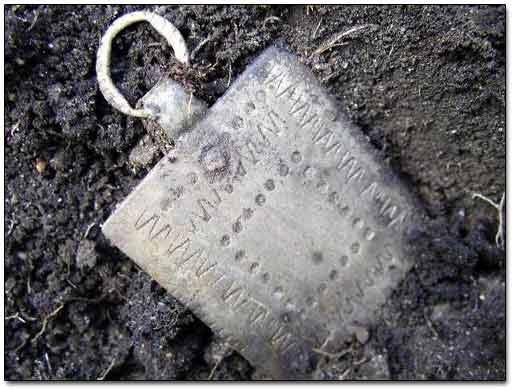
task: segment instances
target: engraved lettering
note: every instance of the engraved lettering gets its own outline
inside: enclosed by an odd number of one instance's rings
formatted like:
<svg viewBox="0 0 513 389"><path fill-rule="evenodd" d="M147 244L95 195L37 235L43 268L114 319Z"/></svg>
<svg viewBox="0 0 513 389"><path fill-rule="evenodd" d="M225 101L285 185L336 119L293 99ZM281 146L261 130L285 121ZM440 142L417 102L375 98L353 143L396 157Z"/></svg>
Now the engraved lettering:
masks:
<svg viewBox="0 0 513 389"><path fill-rule="evenodd" d="M204 259L199 265L196 270L196 276L199 278L206 274L212 270L217 266L217 262L211 263L210 264L208 258L204 258Z"/></svg>
<svg viewBox="0 0 513 389"><path fill-rule="evenodd" d="M393 205L390 204L391 199L387 198L386 206L385 204L383 208L382 206L381 212L382 216L388 217L389 219L393 219L395 214L397 210L397 206Z"/></svg>
<svg viewBox="0 0 513 389"><path fill-rule="evenodd" d="M174 255L172 254L179 249L183 249L184 251L188 251L190 244L190 239L188 238L179 243L180 244L175 245L175 242L172 242L169 246L167 250L167 252L170 256Z"/></svg>
<svg viewBox="0 0 513 389"><path fill-rule="evenodd" d="M211 202L211 201L205 198L201 198L197 200L197 204L199 205L201 214L195 213L193 213L193 215L198 217L203 220L203 221L208 222L210 221L212 217L207 208L214 209L218 206L221 201L221 199L218 192L214 189L212 191L215 195L216 196L216 200L215 202Z"/></svg>
<svg viewBox="0 0 513 389"><path fill-rule="evenodd" d="M268 146L270 145L270 141L269 140L264 133L262 124L257 124L257 130L261 137L262 137L263 143L259 143L262 145ZM273 131L268 131L271 132Z"/></svg>
<svg viewBox="0 0 513 389"><path fill-rule="evenodd" d="M246 160L249 160L253 165L257 165L259 161L261 160L257 158L257 154L259 154L262 152L257 146L251 139L247 139L244 145L249 154L239 152L240 157Z"/></svg>
<svg viewBox="0 0 513 389"><path fill-rule="evenodd" d="M337 153L341 150L342 146L339 142L335 142L335 137L332 131L328 130L326 130L323 134L319 135L314 142L322 146L322 150L323 150L325 154L329 154L331 152L335 150L335 153Z"/></svg>
<svg viewBox="0 0 513 389"><path fill-rule="evenodd" d="M354 165L351 166L351 170L349 171L347 175L348 183L352 181L356 181L362 179L362 178L364 175L364 170L360 167L357 166L355 161Z"/></svg>
<svg viewBox="0 0 513 389"><path fill-rule="evenodd" d="M299 97L295 98L291 96L290 99L292 102L291 106L289 110L289 114L291 114L297 111L295 111L297 106L302 102L301 97L302 96L297 96Z"/></svg>
<svg viewBox="0 0 513 389"><path fill-rule="evenodd" d="M290 334L288 334L284 326L278 324L278 328L274 331L270 337L270 342L273 346L277 346L279 348L286 341L290 338Z"/></svg>
<svg viewBox="0 0 513 389"><path fill-rule="evenodd" d="M304 112L308 110L310 106L308 103L304 103L302 104L298 104L295 106L293 106L289 112L290 114L294 116L297 113L302 111L304 116Z"/></svg>
<svg viewBox="0 0 513 389"><path fill-rule="evenodd" d="M349 161L353 159L353 156L352 158L347 150L341 157L339 160L338 164L337 162L336 168L337 170L341 170L346 166Z"/></svg>
<svg viewBox="0 0 513 389"><path fill-rule="evenodd" d="M275 72L275 68L273 68L270 73L270 74L267 79L266 78L265 84L276 84L277 80L279 82L277 85L277 89L279 89L285 77L285 72L283 71L276 74Z"/></svg>
<svg viewBox="0 0 513 389"><path fill-rule="evenodd" d="M284 88L282 89L284 90L279 91L276 93L276 97L280 97L284 95L285 93L289 92L289 97L292 97L294 94L296 90L298 84L290 84Z"/></svg>
<svg viewBox="0 0 513 389"><path fill-rule="evenodd" d="M262 304L254 300L254 302L256 306L254 310L250 313L248 318L250 323L250 324L254 325L261 320L265 319L268 313L268 309Z"/></svg>
<svg viewBox="0 0 513 389"><path fill-rule="evenodd" d="M366 187L365 187L361 193L362 198L364 196L370 195L370 199L373 200L374 200L375 195L378 186L376 182L372 182Z"/></svg>
<svg viewBox="0 0 513 389"><path fill-rule="evenodd" d="M240 298L233 306L234 309L239 309L248 304L249 303L249 299L244 297L242 298Z"/></svg>
<svg viewBox="0 0 513 389"><path fill-rule="evenodd" d="M142 218L146 212L146 210L144 210L136 221L134 225L135 229L138 230L142 229L144 227L150 223L153 222L149 233L150 239L151 237L154 229L160 218L158 215L154 214L146 220L142 221Z"/></svg>
<svg viewBox="0 0 513 389"><path fill-rule="evenodd" d="M166 225L159 230L159 231L152 235L151 234L150 240L154 240L156 238L160 236L165 232L167 232L164 238L167 239L172 230L171 226L168 224L166 224ZM153 231L153 228L152 229Z"/></svg>
<svg viewBox="0 0 513 389"><path fill-rule="evenodd" d="M282 130L286 125L286 124L285 120L280 117L275 111L271 110L270 110L267 116L269 120L269 121L272 125L273 130L274 128L273 134L277 135L281 134Z"/></svg>
<svg viewBox="0 0 513 389"><path fill-rule="evenodd" d="M213 286L214 286L218 284L222 279L226 278L226 275L223 273L221 273L217 279L210 285Z"/></svg>
<svg viewBox="0 0 513 389"><path fill-rule="evenodd" d="M239 160L236 171L236 175L234 175L238 178L241 177L246 176L247 172L243 165L242 161Z"/></svg>
<svg viewBox="0 0 513 389"><path fill-rule="evenodd" d="M319 121L318 117L316 113L311 114L313 115L307 116L305 114L299 124L301 128L304 128L305 126L313 121L314 121L314 124L318 122ZM315 118L315 122L314 120Z"/></svg>
<svg viewBox="0 0 513 389"><path fill-rule="evenodd" d="M229 287L222 293L221 297L224 302L226 302L231 299L235 296L238 299L242 292L243 291L241 287L236 286L236 285L235 281L232 281Z"/></svg>
<svg viewBox="0 0 513 389"><path fill-rule="evenodd" d="M181 258L181 261L177 263L177 267L180 268L188 262L193 258L197 256L201 256L203 252L201 249L197 249L191 254L187 256L186 257L185 251Z"/></svg>
<svg viewBox="0 0 513 389"><path fill-rule="evenodd" d="M405 211L402 211L398 216L391 220L389 224L388 223L388 227L391 227L397 224L397 225L401 226L401 225L405 224L409 216L409 212Z"/></svg>

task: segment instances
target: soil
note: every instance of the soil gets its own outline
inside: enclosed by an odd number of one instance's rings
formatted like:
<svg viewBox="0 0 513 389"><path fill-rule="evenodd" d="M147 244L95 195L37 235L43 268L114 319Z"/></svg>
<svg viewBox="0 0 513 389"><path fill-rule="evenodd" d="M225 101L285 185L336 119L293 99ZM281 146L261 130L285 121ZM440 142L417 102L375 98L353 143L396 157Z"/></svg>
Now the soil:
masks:
<svg viewBox="0 0 513 389"><path fill-rule="evenodd" d="M132 105L166 73L211 105L225 92L229 84L265 47L274 44L286 47L300 58L343 105L346 114L356 123L423 204L431 220L418 235L416 264L386 304L382 318L369 332L368 344L342 356L326 360L315 376L321 379L398 379L505 380L505 250L497 246L498 210L471 195L477 191L498 203L505 189L505 6L264 6L5 6L5 378L11 380L238 379L258 378L253 367L235 352L223 350L207 327L104 238L99 228L116 206L137 184L149 169L134 173L128 163L128 155L146 132L139 120L126 117L109 106L99 92L95 74L95 55L100 37L115 18L135 9L149 9L171 20L183 34L191 51L209 38L195 53L192 67L185 69L174 60L170 47L145 23L128 28L115 41L112 76ZM339 34L361 26L335 43L340 45L316 54Z"/></svg>

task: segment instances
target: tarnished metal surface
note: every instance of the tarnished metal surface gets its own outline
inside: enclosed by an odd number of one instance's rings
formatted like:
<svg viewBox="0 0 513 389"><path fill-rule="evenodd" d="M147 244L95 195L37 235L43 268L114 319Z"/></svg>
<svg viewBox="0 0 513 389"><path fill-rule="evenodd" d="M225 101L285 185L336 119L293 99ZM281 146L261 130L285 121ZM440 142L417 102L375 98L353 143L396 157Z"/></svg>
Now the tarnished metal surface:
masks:
<svg viewBox="0 0 513 389"><path fill-rule="evenodd" d="M152 112L145 111L144 109L133 109L115 85L110 76L112 42L115 36L123 29L137 22L145 21L151 24L167 41L172 48L178 61L186 65L189 65L189 54L185 41L180 32L173 24L166 19L154 13L143 11L136 11L124 15L115 20L102 37L97 53L96 70L99 88L106 100L114 107L127 115L145 118L151 117Z"/></svg>
<svg viewBox="0 0 513 389"><path fill-rule="evenodd" d="M361 133L342 116L333 99L328 96L310 72L290 54L272 47L265 51L239 78L193 130L181 134L175 151L160 161L133 193L119 206L102 228L106 236L256 366L264 369L276 379L306 378L318 355L312 349L321 348L326 351L337 351L357 327L368 326L375 320L379 307L411 266L406 239L418 216L418 210L404 186L389 173Z"/></svg>
<svg viewBox="0 0 513 389"><path fill-rule="evenodd" d="M204 102L194 97L191 93L186 91L180 84L168 78L164 78L155 85L137 104L146 112L151 112L151 119L145 119L154 121L161 127L165 133L167 140L171 141L175 141L183 131L189 130L206 111L208 107Z"/></svg>

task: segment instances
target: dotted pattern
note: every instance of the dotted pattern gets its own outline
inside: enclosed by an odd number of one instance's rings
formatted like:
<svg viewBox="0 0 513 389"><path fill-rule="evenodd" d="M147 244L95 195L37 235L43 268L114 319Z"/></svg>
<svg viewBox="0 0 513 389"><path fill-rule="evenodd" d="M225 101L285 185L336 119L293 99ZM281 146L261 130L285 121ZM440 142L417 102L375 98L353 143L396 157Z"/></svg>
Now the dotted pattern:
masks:
<svg viewBox="0 0 513 389"><path fill-rule="evenodd" d="M258 277L263 284L270 285L271 294L273 298L283 302L287 311L294 311L296 306L292 300L286 296L284 289L281 285L273 285L272 275L265 270L259 262L249 260L244 249L238 249L234 255L234 261L241 264L247 262L246 266L248 273ZM262 185L262 189L254 198L254 208L244 208L241 214L232 224L233 237L225 233L220 239L220 246L229 247L233 239L244 230L244 224L252 218L256 209L265 205L268 195L276 189L276 182L269 177ZM330 192L329 184L321 178L314 182L318 175L318 169L311 166L305 166L301 171L303 176L313 182L317 190L322 194L326 194L328 202L334 205L342 218L348 216L352 213L347 204L343 203L341 196L338 192ZM353 229L361 232L364 239L370 241L374 239L376 233L369 227L365 227L365 222L355 215L349 222ZM340 270L350 265L351 259L344 253L336 262L339 266L330 270L327 278L327 282L336 282L340 276ZM318 305L318 298L326 294L328 290L328 284L323 282L317 286L317 296L306 296L305 303L309 310L315 309ZM353 257L361 254L361 244L357 241L349 244L348 253ZM283 160L278 167L278 174L282 177L288 176L292 170ZM299 151L294 151L290 156L290 163L299 166L304 159ZM322 252L314 252L311 259L314 265L319 265L325 261ZM187 177L188 183L196 183L197 177L195 173L190 173ZM307 310L301 309L298 313L303 321L307 316ZM227 184L224 188L227 193L233 193L233 184ZM235 128L240 127L242 123L236 117L232 123ZM282 315L283 322L289 322L292 318L286 313Z"/></svg>

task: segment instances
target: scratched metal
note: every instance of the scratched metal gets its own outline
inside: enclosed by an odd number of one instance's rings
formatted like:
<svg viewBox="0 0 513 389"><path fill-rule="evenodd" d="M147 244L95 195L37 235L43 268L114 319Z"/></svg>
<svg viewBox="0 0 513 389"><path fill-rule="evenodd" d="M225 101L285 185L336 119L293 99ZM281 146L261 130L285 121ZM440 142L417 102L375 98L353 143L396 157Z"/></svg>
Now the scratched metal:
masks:
<svg viewBox="0 0 513 389"><path fill-rule="evenodd" d="M165 136L168 141L174 141L179 137L181 133L190 129L195 122L206 112L208 106L204 102L194 97L191 93L186 91L180 84L168 78L162 78L137 104L145 110L151 112L152 118L147 120L156 122L165 133Z"/></svg>
<svg viewBox="0 0 513 389"><path fill-rule="evenodd" d="M106 236L250 361L277 379L305 378L316 364L318 355L313 349L338 351L356 327L371 325L379 313L380 306L412 265L408 252L408 237L421 212L402 183L390 173L377 153L359 131L342 116L337 106L311 74L292 54L271 47L265 51L236 81L193 130L183 133L174 152L163 158L136 189L116 210L102 228Z"/></svg>

